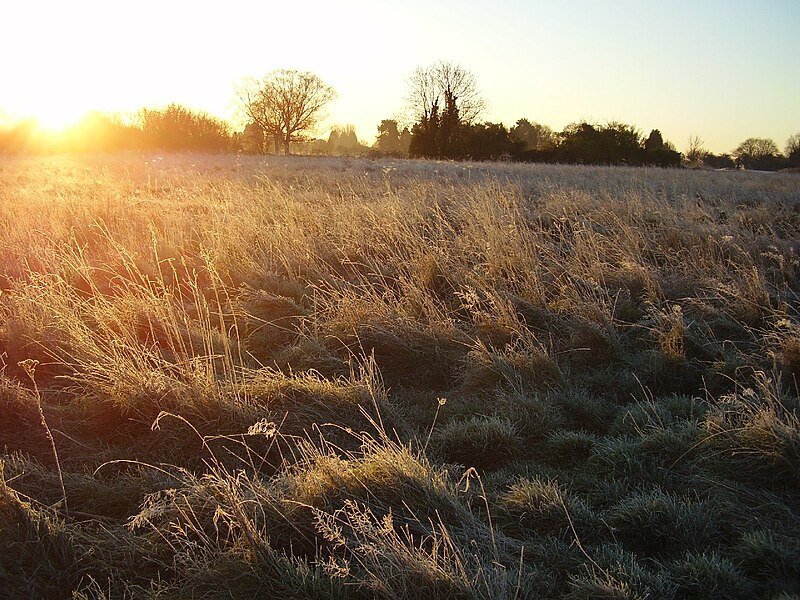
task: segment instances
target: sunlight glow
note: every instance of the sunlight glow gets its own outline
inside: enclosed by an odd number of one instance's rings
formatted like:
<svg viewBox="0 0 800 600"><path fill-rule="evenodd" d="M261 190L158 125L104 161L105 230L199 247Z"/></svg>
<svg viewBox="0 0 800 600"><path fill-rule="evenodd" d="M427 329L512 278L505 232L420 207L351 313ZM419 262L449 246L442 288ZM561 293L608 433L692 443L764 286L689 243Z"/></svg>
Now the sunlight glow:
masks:
<svg viewBox="0 0 800 600"><path fill-rule="evenodd" d="M86 104L79 106L66 106L55 103L51 105L37 107L33 108L31 116L34 118L39 128L44 131L50 133L57 133L77 124L83 119L87 112Z"/></svg>
<svg viewBox="0 0 800 600"><path fill-rule="evenodd" d="M100 1L10 0L0 9L5 27L0 38L0 108L10 117L37 119L44 128L57 129L76 121L88 111L132 113L143 107L162 107L173 102L237 123L233 89L241 77L261 77L275 68L311 70L338 91L325 125L354 123L360 140L372 142L381 119L403 118L407 78L414 68L444 59L461 65L474 73L489 107L481 119L510 126L523 117L558 130L580 119L630 122L645 132L657 127L682 150L691 135L701 136L711 151L726 152L748 136L774 137L780 146L795 129L800 86L794 58L800 50L796 28L800 4L789 0L768 0L769 7L737 1L711 0L699 4L684 0L668 6L654 3L611 3L575 0L580 9L543 2L500 2L496 7L474 0L434 3L410 0L402 6L366 0L343 0L340 4L310 0L300 20L302 36L296 27L270 27L265 37L265 23L298 23L298 9L287 4L233 1L222 10L210 10L182 0L108 3Z"/></svg>

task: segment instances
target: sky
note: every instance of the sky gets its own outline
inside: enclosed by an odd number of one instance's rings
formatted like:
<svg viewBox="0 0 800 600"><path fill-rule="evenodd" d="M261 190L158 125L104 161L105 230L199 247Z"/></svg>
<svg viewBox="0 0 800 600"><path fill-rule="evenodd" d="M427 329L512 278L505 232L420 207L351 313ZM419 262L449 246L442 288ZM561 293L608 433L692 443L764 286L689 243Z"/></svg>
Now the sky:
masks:
<svg viewBox="0 0 800 600"><path fill-rule="evenodd" d="M523 117L561 131L568 123L620 121L637 126L644 134L656 128L681 151L686 149L690 136L701 136L707 151L728 153L747 137L771 137L782 149L788 136L800 132L800 0L670 0L549 0L406 0L402 1L362 0L284 2L231 0L212 2L173 0L4 0L0 6L0 121L33 116L53 128L76 120L89 110L133 112L144 106L156 107L175 102L236 122L235 85L245 77L262 77L275 68L310 70L334 87L338 94L316 135L324 138L332 125L353 124L361 140L371 144L382 119L403 117L411 71L444 59L473 72L488 107L480 119L510 126Z"/></svg>

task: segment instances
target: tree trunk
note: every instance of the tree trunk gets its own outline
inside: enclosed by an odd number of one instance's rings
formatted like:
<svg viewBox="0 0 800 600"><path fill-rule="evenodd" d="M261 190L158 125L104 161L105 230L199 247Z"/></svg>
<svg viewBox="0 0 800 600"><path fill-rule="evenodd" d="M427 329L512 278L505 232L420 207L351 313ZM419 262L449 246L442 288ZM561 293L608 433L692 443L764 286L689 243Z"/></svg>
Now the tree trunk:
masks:
<svg viewBox="0 0 800 600"><path fill-rule="evenodd" d="M282 131L285 155L290 155L290 141L292 136L293 130L290 123L290 119L288 114L285 114L284 117L283 129Z"/></svg>

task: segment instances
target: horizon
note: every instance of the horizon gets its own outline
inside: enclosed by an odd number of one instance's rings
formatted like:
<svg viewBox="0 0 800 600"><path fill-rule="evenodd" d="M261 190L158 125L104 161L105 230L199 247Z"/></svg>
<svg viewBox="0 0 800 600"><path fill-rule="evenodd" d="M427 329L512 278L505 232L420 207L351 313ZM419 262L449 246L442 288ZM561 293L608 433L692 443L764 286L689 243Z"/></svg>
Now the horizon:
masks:
<svg viewBox="0 0 800 600"><path fill-rule="evenodd" d="M399 8L353 0L336 7L312 1L304 26L264 35L265 23L288 22L298 18L288 7L256 7L247 2L234 2L223 12L198 9L183 1L161 7L151 0L133 5L116 5L112 10L93 0L64 5L42 0L6 7L7 22L16 24L0 42L0 53L14 58L0 68L6 86L0 97L0 122L34 117L45 127L56 129L76 121L90 111L130 114L140 109L175 103L222 118L238 128L233 86L244 77L260 77L277 68L294 68L315 73L338 91L316 136L324 138L333 126L353 124L360 140L372 144L382 119L402 120L409 76L414 69L445 59L473 72L488 107L478 120L511 126L522 117L560 131L569 123L618 121L636 126L644 134L656 128L682 152L693 135L702 138L707 151L726 154L750 136L773 139L782 151L787 138L800 130L796 107L800 105L800 84L795 76L800 43L794 32L800 22L800 6L785 0L775 0L759 6L713 1L699 7L683 0L667 8L651 3L616 2L612 5L586 0L561 9L542 2L522 4L507 0L482 9L482 3L447 1L430 6L415 0Z"/></svg>

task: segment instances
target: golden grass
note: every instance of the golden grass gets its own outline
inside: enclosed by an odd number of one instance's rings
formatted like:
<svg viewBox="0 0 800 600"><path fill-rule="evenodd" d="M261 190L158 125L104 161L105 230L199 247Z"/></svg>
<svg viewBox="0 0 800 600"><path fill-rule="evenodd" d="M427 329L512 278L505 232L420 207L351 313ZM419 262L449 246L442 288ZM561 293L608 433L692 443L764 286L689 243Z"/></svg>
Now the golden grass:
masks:
<svg viewBox="0 0 800 600"><path fill-rule="evenodd" d="M411 598L422 588L444 597L675 597L713 594L714 577L724 577L726 590L792 594L800 589L798 371L800 328L800 195L797 174L270 157L130 156L0 157L0 434L5 472L0 481L0 571L15 594L40 597L218 597L297 593L300 597ZM690 528L703 527L661 544L675 527Z"/></svg>

